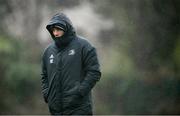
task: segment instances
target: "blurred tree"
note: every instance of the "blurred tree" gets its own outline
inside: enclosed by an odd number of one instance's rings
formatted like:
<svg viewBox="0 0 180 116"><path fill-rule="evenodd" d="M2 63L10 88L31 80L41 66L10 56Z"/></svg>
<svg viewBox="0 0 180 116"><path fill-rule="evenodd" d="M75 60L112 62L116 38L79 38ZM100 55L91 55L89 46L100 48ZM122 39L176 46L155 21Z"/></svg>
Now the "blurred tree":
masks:
<svg viewBox="0 0 180 116"><path fill-rule="evenodd" d="M174 114L180 114L179 107L179 98L180 94L178 91L180 83L179 78L179 69L178 65L179 60L177 60L179 48L177 43L179 42L180 26L179 20L180 21L178 13L180 9L180 4L179 0L174 0L170 1L168 0L135 0L125 0L115 1L105 0L104 2L100 1L93 1L96 6L98 12L104 14L108 18L114 19L115 25L114 29L107 33L103 32L99 38L101 38L104 45L109 47L107 49L111 49L107 56L108 58L102 63L104 68L103 77L107 83L101 81L98 87L98 96L100 91L100 97L97 97L97 102L100 98L108 103L112 102L112 104L108 104L108 106L102 111L96 111L102 113L106 111L109 114ZM99 107L107 105L107 104L100 100L96 105L101 104ZM115 101L113 102L112 99L119 98L119 102ZM113 85L106 87L109 83L113 83ZM107 91L103 91L104 88L108 88ZM106 63L108 59L111 64ZM117 106L119 110L112 107ZM115 110L105 110L109 108ZM108 97L103 97L101 96L110 96ZM171 108L168 106L171 105ZM117 57L116 59L113 57ZM125 74L123 73L128 72ZM116 84L114 83L119 82ZM118 87L114 86L117 85Z"/></svg>
<svg viewBox="0 0 180 116"><path fill-rule="evenodd" d="M0 86L1 90L0 93L0 97L1 99L5 99L7 95L7 90L6 92L7 87L6 89L7 86L3 86L5 85L4 82L6 73L8 73L8 67L10 66L10 62L13 62L11 61L17 59L18 52L17 54L17 52L18 46L16 41L5 36L2 36L1 34L0 39L0 52L1 56L0 61L0 72L1 74L0 79L1 77ZM3 111L7 108L6 103L3 103L6 101L2 100L0 102L0 106L1 108L0 109Z"/></svg>

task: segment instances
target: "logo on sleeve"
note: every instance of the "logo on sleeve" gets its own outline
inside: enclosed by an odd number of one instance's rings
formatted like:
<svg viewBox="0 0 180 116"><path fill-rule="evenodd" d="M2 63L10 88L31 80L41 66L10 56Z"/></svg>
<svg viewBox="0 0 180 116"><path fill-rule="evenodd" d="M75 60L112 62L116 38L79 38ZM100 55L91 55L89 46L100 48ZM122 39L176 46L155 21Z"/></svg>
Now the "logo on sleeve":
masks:
<svg viewBox="0 0 180 116"><path fill-rule="evenodd" d="M54 57L52 53L49 58L50 60L49 59L50 64L54 63Z"/></svg>
<svg viewBox="0 0 180 116"><path fill-rule="evenodd" d="M75 50L73 49L71 50L69 50L68 55L74 55L75 54Z"/></svg>

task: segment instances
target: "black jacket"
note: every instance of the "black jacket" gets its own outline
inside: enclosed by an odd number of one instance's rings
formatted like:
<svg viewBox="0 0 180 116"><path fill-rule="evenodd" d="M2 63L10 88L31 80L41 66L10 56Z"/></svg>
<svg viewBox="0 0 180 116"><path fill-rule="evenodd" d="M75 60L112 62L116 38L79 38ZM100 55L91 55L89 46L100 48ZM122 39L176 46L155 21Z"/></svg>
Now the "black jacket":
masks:
<svg viewBox="0 0 180 116"><path fill-rule="evenodd" d="M92 112L91 90L99 79L101 75L99 63L97 58L96 49L86 40L81 37L77 36L71 23L69 19L63 14L56 14L51 20L47 27L47 28L51 35L54 40L51 30L51 26L55 24L64 23L66 26L67 30L63 39L67 39L62 46L57 46L54 42L47 47L43 55L42 62L42 91L45 101L48 103L51 114L91 114Z"/></svg>

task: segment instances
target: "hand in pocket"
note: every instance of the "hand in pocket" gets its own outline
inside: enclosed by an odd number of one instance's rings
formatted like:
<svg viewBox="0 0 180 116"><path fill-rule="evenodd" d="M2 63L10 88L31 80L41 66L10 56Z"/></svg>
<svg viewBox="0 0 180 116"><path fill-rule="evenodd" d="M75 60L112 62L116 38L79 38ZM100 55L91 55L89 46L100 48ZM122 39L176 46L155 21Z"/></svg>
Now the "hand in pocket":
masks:
<svg viewBox="0 0 180 116"><path fill-rule="evenodd" d="M76 94L74 94L74 96L73 94L69 103L70 108L71 107L75 107L79 106L82 102L82 100L81 96L80 96Z"/></svg>

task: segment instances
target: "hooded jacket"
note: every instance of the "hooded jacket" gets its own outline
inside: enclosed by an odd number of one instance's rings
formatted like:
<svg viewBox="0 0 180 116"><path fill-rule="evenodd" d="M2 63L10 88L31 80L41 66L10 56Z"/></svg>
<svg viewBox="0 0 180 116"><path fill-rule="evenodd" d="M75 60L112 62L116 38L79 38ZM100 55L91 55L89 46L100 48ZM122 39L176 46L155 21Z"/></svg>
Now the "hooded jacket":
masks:
<svg viewBox="0 0 180 116"><path fill-rule="evenodd" d="M55 41L49 45L45 50L42 59L42 79L41 77L42 83L42 91L44 99L48 104L49 108L51 114L78 114L76 115L85 114L92 114L92 109L91 90L99 80L101 76L100 67L97 56L96 49L86 40L81 37L77 36L70 20L64 14L60 13L53 16L49 23L46 27L53 39ZM56 44L56 38L53 36L51 27L54 25L63 25L66 30L64 35L58 40L62 39L61 40L60 44Z"/></svg>

